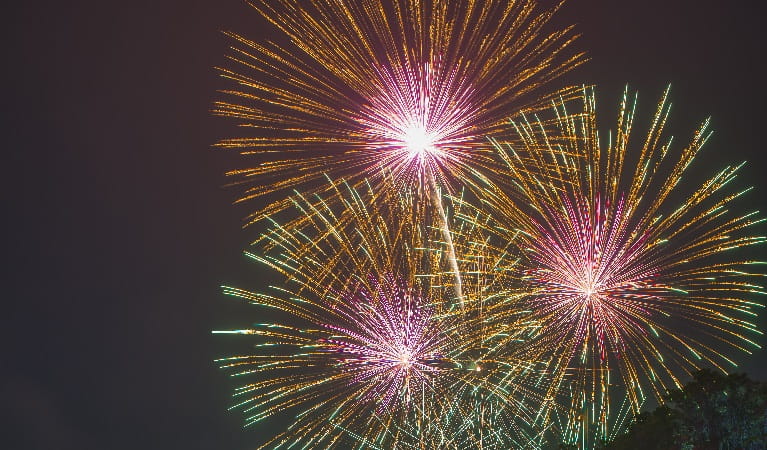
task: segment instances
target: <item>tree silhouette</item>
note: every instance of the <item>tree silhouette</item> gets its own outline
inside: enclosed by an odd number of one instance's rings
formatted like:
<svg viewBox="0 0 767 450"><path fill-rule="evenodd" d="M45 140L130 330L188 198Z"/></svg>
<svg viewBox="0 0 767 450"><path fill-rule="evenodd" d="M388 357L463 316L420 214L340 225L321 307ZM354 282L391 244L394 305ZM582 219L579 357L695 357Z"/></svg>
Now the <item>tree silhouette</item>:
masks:
<svg viewBox="0 0 767 450"><path fill-rule="evenodd" d="M626 434L619 436L605 447L610 450L649 449L733 450L737 449L754 450L767 448L767 384L751 380L744 374L723 375L709 370L703 370L694 374L694 379L681 389L670 391L665 398L665 404L650 412L642 412L635 417Z"/></svg>

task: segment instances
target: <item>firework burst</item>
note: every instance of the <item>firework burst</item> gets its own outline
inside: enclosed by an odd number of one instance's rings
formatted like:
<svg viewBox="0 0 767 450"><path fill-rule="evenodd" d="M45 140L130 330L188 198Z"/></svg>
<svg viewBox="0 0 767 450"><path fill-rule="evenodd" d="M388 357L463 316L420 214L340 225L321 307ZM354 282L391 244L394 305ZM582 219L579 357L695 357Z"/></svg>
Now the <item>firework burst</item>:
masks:
<svg viewBox="0 0 767 450"><path fill-rule="evenodd" d="M728 354L760 347L753 339L761 334L751 320L760 306L754 298L765 291L755 281L754 265L760 263L746 258L742 248L765 242L765 237L750 235L748 230L760 220L756 212L739 214L729 211L746 191L728 190L740 166L725 168L693 190L687 190L681 179L708 137L706 120L686 147L677 153L663 136L670 106L664 92L647 135L639 143L630 139L636 102L623 95L616 133L608 136L606 148L598 135L593 91L585 88L582 105L575 114L563 101L556 107L553 119L529 121L524 116L512 122L516 137L509 143L495 141L495 147L507 165L508 185L489 187L486 201L496 221L488 231L504 240L516 240L525 256L514 277L523 279L534 293L527 304L542 325L550 356L550 367L562 377L551 386L573 398L573 408L563 424L566 441L587 443L587 430L595 423L596 438L608 437L609 393L625 389L631 409L637 410L649 393L659 399L670 387L679 387L679 378L710 364L725 371L736 366Z"/></svg>
<svg viewBox="0 0 767 450"><path fill-rule="evenodd" d="M246 412L248 425L280 413L293 414L296 422L286 431L264 445L273 446L305 445L329 447L356 442L375 448L416 447L442 442L444 448L460 448L467 443L525 442L528 448L541 440L539 429L546 427L551 404L545 397L549 379L532 349L521 344L536 338L539 327L518 304L524 296L519 291L494 285L494 270L500 262L486 258L486 245L472 216L447 212L466 295L460 303L452 294L454 278L440 227L424 227L406 194L389 186L381 191L355 189L344 183L334 183L336 206L317 196L313 201L295 197L296 207L305 217L302 226L284 227L275 222L264 238L271 243L266 254L249 253L252 258L285 275L288 283L267 294L226 287L224 292L274 312L278 319L246 329L216 332L249 336L255 340L256 352L218 360L238 378L247 377L252 381L237 389L238 407ZM446 428L455 424L458 412L466 419L458 435ZM497 432L486 432L491 423Z"/></svg>
<svg viewBox="0 0 767 450"><path fill-rule="evenodd" d="M354 384L370 384L364 397L375 402L379 411L389 410L392 400L410 402L412 396L427 391L443 357L440 353L446 346L445 338L440 332L438 323L433 320L433 313L418 296L391 275L387 275L381 284L373 278L369 283L375 290L369 293L364 286L344 294L333 308L343 325L331 323L323 326L339 336L322 339L326 350L335 353L334 357L339 359L342 370L350 374Z"/></svg>
<svg viewBox="0 0 767 450"><path fill-rule="evenodd" d="M219 146L240 149L243 155L254 157L258 165L229 172L247 187L241 202L293 187L305 192L318 190L316 181L326 173L335 178L343 176L353 185L365 178L375 180L383 167L401 183L434 193L436 184L449 189L452 181L494 163L480 148L487 148L485 135L499 129L511 110L533 109L548 103L534 95L537 89L582 62L582 54L566 56L563 51L574 39L570 28L546 33L543 29L554 11L539 12L533 0L495 2L487 0L464 2L400 0L386 4L373 0L357 1L309 2L257 0L250 4L282 32L283 43L257 42L229 33L235 42L230 58L232 68L219 69L222 76L233 83L233 88L223 91L226 99L216 103L213 113L237 120L250 136L223 140ZM280 200L253 214L252 221L290 206L289 200Z"/></svg>

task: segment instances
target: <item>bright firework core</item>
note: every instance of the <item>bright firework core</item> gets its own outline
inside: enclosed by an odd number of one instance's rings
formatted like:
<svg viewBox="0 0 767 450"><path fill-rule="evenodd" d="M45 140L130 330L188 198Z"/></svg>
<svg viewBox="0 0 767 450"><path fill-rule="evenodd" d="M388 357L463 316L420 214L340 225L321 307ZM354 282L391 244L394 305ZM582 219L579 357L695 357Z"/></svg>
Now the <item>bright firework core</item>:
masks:
<svg viewBox="0 0 767 450"><path fill-rule="evenodd" d="M423 125L416 124L412 124L405 129L402 138L405 147L408 151L408 157L413 158L417 157L422 158L427 155L425 154L439 152L439 148L435 145L436 137L431 133L429 133Z"/></svg>
<svg viewBox="0 0 767 450"><path fill-rule="evenodd" d="M474 133L477 111L474 100L475 92L469 80L446 75L451 71L437 63L416 63L412 61L405 66L387 67L378 67L380 79L376 91L369 96L356 118L366 146L376 164L391 169L396 177L402 176L410 182L423 182L423 175L431 174L439 181L457 175L462 159L469 156L468 148L478 139Z"/></svg>
<svg viewBox="0 0 767 450"><path fill-rule="evenodd" d="M408 350L406 349L402 349L399 355L399 362L400 366L402 366L406 368L409 368L413 363L413 357L412 353Z"/></svg>
<svg viewBox="0 0 767 450"><path fill-rule="evenodd" d="M581 287L581 291L587 299L592 299L592 296L599 295L598 284L588 279Z"/></svg>

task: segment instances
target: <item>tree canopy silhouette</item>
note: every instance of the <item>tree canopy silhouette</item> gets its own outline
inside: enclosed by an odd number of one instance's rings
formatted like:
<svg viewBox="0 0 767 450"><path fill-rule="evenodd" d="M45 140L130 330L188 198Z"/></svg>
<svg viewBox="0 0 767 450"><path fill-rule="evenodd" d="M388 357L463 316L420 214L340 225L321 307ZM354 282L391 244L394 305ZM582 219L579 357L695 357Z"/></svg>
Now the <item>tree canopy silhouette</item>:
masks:
<svg viewBox="0 0 767 450"><path fill-rule="evenodd" d="M749 379L745 374L724 375L710 370L702 370L694 374L694 379L683 387L669 392L665 399L665 403L654 410L640 413L635 417L626 434L620 435L604 447L611 450L640 449L644 450L657 449L725 450L736 449L754 450L767 448L767 384Z"/></svg>

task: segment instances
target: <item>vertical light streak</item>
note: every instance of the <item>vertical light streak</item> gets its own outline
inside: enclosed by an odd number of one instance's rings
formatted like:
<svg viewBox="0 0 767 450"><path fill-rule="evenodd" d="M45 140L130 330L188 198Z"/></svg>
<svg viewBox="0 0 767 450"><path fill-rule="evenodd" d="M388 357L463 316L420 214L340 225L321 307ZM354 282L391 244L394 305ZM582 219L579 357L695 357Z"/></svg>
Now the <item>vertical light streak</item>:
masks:
<svg viewBox="0 0 767 450"><path fill-rule="evenodd" d="M453 286L456 298L463 309L464 303L462 288L462 283L459 266L456 257L452 236L449 228L448 221L437 184L431 171L427 171L430 191L429 194L433 205L439 215L440 229L444 240L447 246L447 257L454 276L454 282Z"/></svg>

